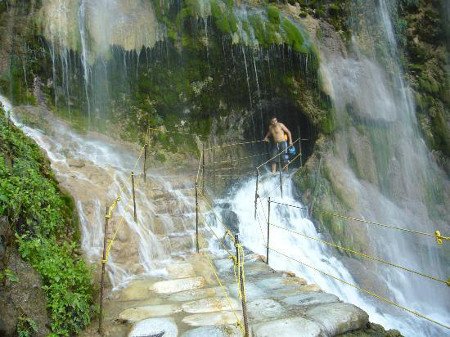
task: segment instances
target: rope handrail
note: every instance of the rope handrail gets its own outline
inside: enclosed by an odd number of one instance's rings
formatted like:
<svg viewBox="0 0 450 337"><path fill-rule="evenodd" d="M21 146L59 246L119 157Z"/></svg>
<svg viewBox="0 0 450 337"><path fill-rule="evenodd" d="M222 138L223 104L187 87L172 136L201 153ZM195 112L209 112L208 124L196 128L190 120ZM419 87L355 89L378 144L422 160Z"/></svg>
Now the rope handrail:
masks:
<svg viewBox="0 0 450 337"><path fill-rule="evenodd" d="M320 239L316 238L306 235L285 227L270 223L270 225L284 230L309 239L325 244L332 247L346 251L359 256L391 266L400 269L432 280L438 282L442 283L450 287L450 282L447 280L443 280L436 277L419 272L409 268L398 265L380 258L371 256L367 254L356 251L350 248L345 247Z"/></svg>
<svg viewBox="0 0 450 337"><path fill-rule="evenodd" d="M307 209L307 207L305 206L297 206L285 203L282 203L271 200L270 202L275 204L287 206L300 209Z"/></svg>
<svg viewBox="0 0 450 337"><path fill-rule="evenodd" d="M388 304L392 305L396 307L428 321L445 328L450 330L450 326L446 325L426 316L421 313L403 306L374 292L360 287L328 273L310 265L304 262L289 256L279 251L269 247L269 249L285 257L303 265L332 278L338 281L354 288L369 295L378 299Z"/></svg>
<svg viewBox="0 0 450 337"><path fill-rule="evenodd" d="M141 149L141 150L137 159L134 164L133 169L130 174L129 174L125 180L126 181L132 177L134 171L135 171L138 164L140 160L144 153L145 149L145 144ZM117 196L113 202L111 203L109 207L114 209L117 204L116 200L119 199L120 201L122 194L123 192L124 194L124 184L119 184L119 191ZM116 203L116 205L113 204Z"/></svg>
<svg viewBox="0 0 450 337"><path fill-rule="evenodd" d="M198 136L197 134L190 132L175 131L171 131L164 129L148 127L147 130L151 130L156 131L163 133L168 133L179 134L193 136Z"/></svg>
<svg viewBox="0 0 450 337"><path fill-rule="evenodd" d="M334 216L348 220L352 220L364 223L377 225L378 226L397 230L410 233L429 237L433 238L437 240L438 244L442 244L442 240L450 240L450 237L445 236L441 235L440 231L436 230L433 234L415 230L400 227L392 225L385 224L378 222L367 220L349 216L344 216L344 215L329 211L319 211L319 213L329 214ZM307 209L307 207L302 207L280 202L271 201L271 203L302 209ZM279 187L278 184L269 194ZM263 196L259 198L264 198Z"/></svg>
<svg viewBox="0 0 450 337"><path fill-rule="evenodd" d="M259 141L253 140L255 141L250 141L235 143L231 144L219 145L212 146L208 148L205 148L205 151L209 151L213 149L220 148L224 148L236 146L250 144L254 144L261 143L264 141L260 140Z"/></svg>
<svg viewBox="0 0 450 337"><path fill-rule="evenodd" d="M263 163L256 167L256 170L258 170L263 166L272 161L277 157L283 154L287 153L287 149L290 147L288 146L287 148L274 156ZM292 146L300 140L300 138L298 138L289 146Z"/></svg>
<svg viewBox="0 0 450 337"><path fill-rule="evenodd" d="M329 211L319 211L319 212L332 215L336 217L345 219L350 220L352 220L368 224L372 224L383 227L388 228L394 229L402 231L434 238L437 237L435 236L437 235L424 232L409 229L391 225L381 223L373 221L367 220L362 219L354 217L346 216L333 212Z"/></svg>
<svg viewBox="0 0 450 337"><path fill-rule="evenodd" d="M221 281L215 266L214 265L213 261L209 254L204 250L202 250L203 255L207 257L207 260L219 285L223 291L227 300L228 304L236 319L236 323L242 334L242 335L246 335L242 324L242 320L238 317L232 305L230 296L228 293L228 291ZM203 236L204 241L206 241L204 237ZM204 247L202 248L206 248L208 247Z"/></svg>
<svg viewBox="0 0 450 337"><path fill-rule="evenodd" d="M122 227L125 222L125 217L121 217L120 221L115 230L111 239L108 239L108 243L106 249L105 260L101 261L105 264L108 260L109 255L116 238L119 231ZM125 206L125 209L131 209L132 198L130 198L128 202Z"/></svg>
<svg viewBox="0 0 450 337"><path fill-rule="evenodd" d="M266 152L262 153L261 153L254 155L249 156L241 157L234 159L227 160L214 162L210 163L207 165L204 166L206 167L211 167L215 164L223 164L231 162L239 161L240 160L247 159L255 157L259 157L262 155L269 154Z"/></svg>
<svg viewBox="0 0 450 337"><path fill-rule="evenodd" d="M270 191L268 193L264 193L260 198L264 199L270 196L275 190L280 189L281 184L279 181L274 188ZM293 171L295 172L289 173L289 175L295 174L298 170Z"/></svg>

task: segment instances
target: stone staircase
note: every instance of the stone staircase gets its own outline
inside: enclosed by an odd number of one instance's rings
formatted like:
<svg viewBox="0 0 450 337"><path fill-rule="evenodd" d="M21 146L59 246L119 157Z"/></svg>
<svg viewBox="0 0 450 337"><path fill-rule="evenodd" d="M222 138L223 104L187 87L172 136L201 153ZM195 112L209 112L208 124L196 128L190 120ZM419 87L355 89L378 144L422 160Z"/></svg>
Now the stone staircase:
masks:
<svg viewBox="0 0 450 337"><path fill-rule="evenodd" d="M151 229L169 255L163 271L156 276L137 277L120 290L106 292L104 327L104 337L232 337L243 336L242 329L242 308L232 260L226 257L214 255L206 249L211 235L204 224L200 223L200 232L207 240L202 240L200 253L195 253L195 192L192 181L174 177L160 176L151 180L145 188L150 195L153 204ZM334 295L322 292L318 286L286 272L276 272L263 262L259 256L246 251L245 260L246 298L251 336L264 337L275 336L279 337L310 336L333 336L364 329L368 326L368 315L356 306L342 302ZM80 336L85 337L98 335L96 321ZM202 211L207 209L206 204L200 204Z"/></svg>
<svg viewBox="0 0 450 337"><path fill-rule="evenodd" d="M187 255L167 266L167 276L143 278L134 280L125 289L109 294L105 306L104 335L110 337L140 337L144 336L185 337L233 337L242 336L242 332L236 324L238 320L242 320L241 302L238 295L232 261L227 258L214 257L205 253ZM252 336L263 337L273 336L282 337L305 336L333 336L365 328L368 323L368 316L365 312L353 305L341 302L336 296L322 292L318 287L288 273L274 271L256 255L248 253L245 257L246 293L249 323ZM224 287L219 286L209 261L213 264ZM90 330L83 332L82 337L95 335L95 324Z"/></svg>

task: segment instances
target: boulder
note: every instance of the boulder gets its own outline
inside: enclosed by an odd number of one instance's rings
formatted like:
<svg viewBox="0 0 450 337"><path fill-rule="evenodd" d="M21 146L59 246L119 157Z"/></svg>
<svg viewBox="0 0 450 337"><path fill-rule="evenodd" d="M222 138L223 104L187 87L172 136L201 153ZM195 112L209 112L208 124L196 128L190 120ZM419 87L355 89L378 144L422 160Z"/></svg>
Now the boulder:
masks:
<svg viewBox="0 0 450 337"><path fill-rule="evenodd" d="M324 327L327 334L333 336L345 333L346 332L363 328L367 325L369 317L368 314L361 309L351 304L345 303L329 303L316 306L307 310L305 315L310 319L319 323Z"/></svg>

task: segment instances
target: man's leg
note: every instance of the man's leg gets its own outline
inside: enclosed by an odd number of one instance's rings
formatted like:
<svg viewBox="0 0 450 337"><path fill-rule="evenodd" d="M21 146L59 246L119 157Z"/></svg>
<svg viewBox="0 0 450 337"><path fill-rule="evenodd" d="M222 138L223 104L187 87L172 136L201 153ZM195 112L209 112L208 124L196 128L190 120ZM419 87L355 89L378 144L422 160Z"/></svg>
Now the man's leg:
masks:
<svg viewBox="0 0 450 337"><path fill-rule="evenodd" d="M270 155L272 159L273 157L271 164L272 173L276 173L277 157L274 157L278 155L278 147L277 143L273 143L271 148L271 152Z"/></svg>

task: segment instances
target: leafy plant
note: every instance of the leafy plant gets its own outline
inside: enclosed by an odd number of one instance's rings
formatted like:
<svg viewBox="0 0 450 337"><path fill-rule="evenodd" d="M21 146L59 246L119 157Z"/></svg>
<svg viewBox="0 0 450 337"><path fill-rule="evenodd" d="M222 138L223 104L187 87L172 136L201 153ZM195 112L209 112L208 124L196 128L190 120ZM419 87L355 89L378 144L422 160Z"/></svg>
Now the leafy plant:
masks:
<svg viewBox="0 0 450 337"><path fill-rule="evenodd" d="M18 337L31 337L34 333L38 331L37 325L35 321L29 317L21 316L18 321L17 326L17 331Z"/></svg>
<svg viewBox="0 0 450 337"><path fill-rule="evenodd" d="M51 329L55 335L68 336L79 332L90 322L93 290L90 281L90 270L77 253L79 247L75 240L78 235L78 224L75 217L71 198L60 191L52 173L47 159L43 156L38 146L25 137L22 132L11 125L7 125L6 119L1 112L0 117L0 211L7 216L9 221L15 227L17 241L22 258L30 263L40 274L43 280L51 322ZM29 336L33 329L33 323L25 317L18 327L19 336ZM14 274L6 269L2 276L14 281Z"/></svg>
<svg viewBox="0 0 450 337"><path fill-rule="evenodd" d="M11 269L7 268L6 269L0 272L0 281L8 281L12 283L17 283L19 280L18 276L17 276Z"/></svg>

